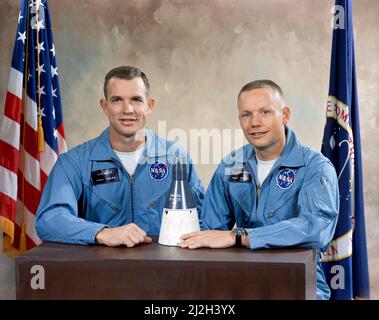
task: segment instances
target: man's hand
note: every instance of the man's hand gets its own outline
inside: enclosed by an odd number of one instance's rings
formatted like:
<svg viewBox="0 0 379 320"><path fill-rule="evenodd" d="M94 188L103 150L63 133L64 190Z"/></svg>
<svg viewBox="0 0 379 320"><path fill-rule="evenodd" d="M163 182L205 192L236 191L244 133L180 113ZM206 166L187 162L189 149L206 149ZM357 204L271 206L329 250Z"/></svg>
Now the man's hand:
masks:
<svg viewBox="0 0 379 320"><path fill-rule="evenodd" d="M235 237L230 231L208 230L205 231L201 231L189 233L181 236L180 240L182 240L178 245L179 247L193 249L204 247L215 248L227 248L235 246Z"/></svg>
<svg viewBox="0 0 379 320"><path fill-rule="evenodd" d="M96 236L96 241L100 244L113 247L116 246L124 245L128 247L133 247L139 244L144 243L151 243L152 239L148 237L145 231L135 224L133 223L127 225L111 228L105 228L98 232Z"/></svg>

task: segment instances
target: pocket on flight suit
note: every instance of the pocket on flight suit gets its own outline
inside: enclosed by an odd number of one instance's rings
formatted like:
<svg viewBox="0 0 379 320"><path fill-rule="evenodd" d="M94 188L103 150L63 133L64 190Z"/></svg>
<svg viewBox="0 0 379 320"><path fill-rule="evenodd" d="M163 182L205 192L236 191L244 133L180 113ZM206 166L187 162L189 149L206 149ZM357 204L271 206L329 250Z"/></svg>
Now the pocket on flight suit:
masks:
<svg viewBox="0 0 379 320"><path fill-rule="evenodd" d="M255 203L255 199L253 199L253 191L251 186L249 183L237 182L233 182L230 188L230 196L234 199L235 203L232 204L235 217L238 222L238 217L242 218L242 221L245 225L250 223L253 217L253 208ZM240 216L242 212L242 217Z"/></svg>
<svg viewBox="0 0 379 320"><path fill-rule="evenodd" d="M92 188L90 188L89 193L88 205L89 207L87 211L89 216L88 219L95 222L107 224L111 224L112 220L116 217L118 213L120 213L122 208L118 205L103 196Z"/></svg>
<svg viewBox="0 0 379 320"><path fill-rule="evenodd" d="M164 205L168 191L168 189L155 196L146 206L146 208L150 218L149 217L148 222L150 226L150 231L152 235L158 235L160 230L161 221L162 217L162 213Z"/></svg>
<svg viewBox="0 0 379 320"><path fill-rule="evenodd" d="M265 211L265 217L268 223L273 224L285 220L292 218L297 217L299 213L298 200L298 195L299 187L291 192L282 197L277 201L273 202L273 204L269 209Z"/></svg>

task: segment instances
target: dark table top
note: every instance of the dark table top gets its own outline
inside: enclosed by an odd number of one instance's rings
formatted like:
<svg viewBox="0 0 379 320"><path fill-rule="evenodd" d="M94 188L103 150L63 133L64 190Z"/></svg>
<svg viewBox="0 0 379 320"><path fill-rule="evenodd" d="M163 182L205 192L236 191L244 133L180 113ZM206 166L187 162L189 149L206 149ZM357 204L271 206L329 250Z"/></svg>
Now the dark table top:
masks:
<svg viewBox="0 0 379 320"><path fill-rule="evenodd" d="M204 248L192 250L175 247L166 246L158 244L156 240L150 244L144 244L133 248L121 247L108 247L97 245L90 246L82 245L76 245L46 242L19 256L16 259L18 263L29 261L77 261L100 260L139 260L172 261L192 261L243 262L285 263L292 264L296 264L303 263L313 258L314 253L314 249L291 248L281 249L269 249L252 251L245 248L237 248L215 249Z"/></svg>

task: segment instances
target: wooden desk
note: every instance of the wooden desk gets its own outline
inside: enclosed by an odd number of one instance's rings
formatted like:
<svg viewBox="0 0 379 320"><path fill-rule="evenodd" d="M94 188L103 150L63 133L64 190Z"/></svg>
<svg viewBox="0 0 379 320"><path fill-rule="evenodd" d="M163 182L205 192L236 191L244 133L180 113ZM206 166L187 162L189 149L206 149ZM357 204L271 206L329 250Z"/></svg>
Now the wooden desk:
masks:
<svg viewBox="0 0 379 320"><path fill-rule="evenodd" d="M164 246L154 243L133 248L71 245L46 242L16 258L16 299L191 299L316 299L316 250L299 249L250 251L242 248L216 249L203 249L191 250ZM32 277L42 276L41 269L44 274L44 289L33 289L31 285ZM37 265L42 266L37 270L32 268Z"/></svg>

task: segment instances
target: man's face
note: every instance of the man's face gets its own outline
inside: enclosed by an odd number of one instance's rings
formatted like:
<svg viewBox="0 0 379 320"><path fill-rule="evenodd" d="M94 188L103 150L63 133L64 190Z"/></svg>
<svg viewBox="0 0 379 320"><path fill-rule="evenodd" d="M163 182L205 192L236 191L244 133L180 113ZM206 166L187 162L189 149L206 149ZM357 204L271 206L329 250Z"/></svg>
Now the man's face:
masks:
<svg viewBox="0 0 379 320"><path fill-rule="evenodd" d="M257 152L264 152L275 155L280 155L285 145L285 133L284 126L288 121L290 117L290 109L286 106L282 109L274 104L271 90L266 88L260 88L242 92L238 100L238 105L240 125L247 140L253 145Z"/></svg>
<svg viewBox="0 0 379 320"><path fill-rule="evenodd" d="M114 77L109 80L107 91L107 99L101 99L101 107L108 116L110 124L110 131L111 137L120 138L125 137L129 138L135 136L140 129L144 128L148 114L150 113L154 105L154 100L146 97L146 89L143 80L139 77L127 80Z"/></svg>

